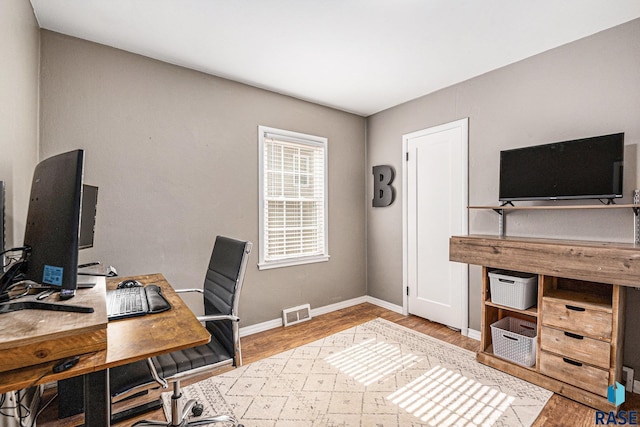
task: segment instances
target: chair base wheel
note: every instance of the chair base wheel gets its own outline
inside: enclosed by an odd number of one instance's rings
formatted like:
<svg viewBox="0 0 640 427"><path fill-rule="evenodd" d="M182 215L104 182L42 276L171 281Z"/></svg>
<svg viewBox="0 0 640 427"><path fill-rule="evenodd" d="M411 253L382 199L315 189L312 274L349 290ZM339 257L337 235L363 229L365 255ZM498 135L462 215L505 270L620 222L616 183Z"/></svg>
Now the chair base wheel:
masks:
<svg viewBox="0 0 640 427"><path fill-rule="evenodd" d="M191 409L193 416L198 417L202 415L204 411L204 406L198 402L197 401Z"/></svg>

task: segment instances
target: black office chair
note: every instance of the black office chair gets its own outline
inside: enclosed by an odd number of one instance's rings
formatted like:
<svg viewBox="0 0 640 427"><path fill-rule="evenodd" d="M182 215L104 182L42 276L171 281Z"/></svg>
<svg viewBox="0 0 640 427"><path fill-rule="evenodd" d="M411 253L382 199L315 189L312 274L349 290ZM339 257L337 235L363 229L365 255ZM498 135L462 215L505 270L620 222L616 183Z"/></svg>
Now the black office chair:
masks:
<svg viewBox="0 0 640 427"><path fill-rule="evenodd" d="M222 415L194 420L190 422L186 419L193 409L199 409L194 400L189 400L182 409L179 404L182 394L179 380L201 375L227 365L241 366L242 362L239 333L238 303L248 259L252 246L252 242L245 242L219 236L216 239L206 275L203 289L182 289L175 292L198 292L203 294L205 315L198 317L205 325L211 335L211 340L208 344L163 355L115 368L110 369L110 383L112 403L120 401L158 384L167 389L169 383L173 383L171 418L170 422L150 421L138 421L133 426L199 426L219 422L229 422L241 427L232 415Z"/></svg>

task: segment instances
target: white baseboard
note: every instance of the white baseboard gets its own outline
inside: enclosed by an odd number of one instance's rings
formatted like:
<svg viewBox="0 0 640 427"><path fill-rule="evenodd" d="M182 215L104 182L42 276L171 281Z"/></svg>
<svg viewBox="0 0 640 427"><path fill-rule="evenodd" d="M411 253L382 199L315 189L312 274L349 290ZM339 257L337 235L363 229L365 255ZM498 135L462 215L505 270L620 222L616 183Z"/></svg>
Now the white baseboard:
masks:
<svg viewBox="0 0 640 427"><path fill-rule="evenodd" d="M367 302L398 313L402 314L402 307L370 296L363 296L324 306L312 309L311 312L312 317L313 317L328 313ZM240 336L242 337L265 331L283 326L282 318L279 318L240 328Z"/></svg>
<svg viewBox="0 0 640 427"><path fill-rule="evenodd" d="M363 303L368 302L368 296L364 296L336 303L321 307L315 308L311 310L312 316L316 316L329 313L335 311L345 308L357 305Z"/></svg>
<svg viewBox="0 0 640 427"><path fill-rule="evenodd" d="M367 296L367 302L400 314L404 314L403 311L403 307L390 303L386 301L369 296Z"/></svg>
<svg viewBox="0 0 640 427"><path fill-rule="evenodd" d="M283 326L282 318L278 318L272 320L240 328L240 337L242 337L269 330Z"/></svg>
<svg viewBox="0 0 640 427"><path fill-rule="evenodd" d="M480 341L481 337L481 333L482 332L471 329L467 329L467 337L475 340Z"/></svg>
<svg viewBox="0 0 640 427"><path fill-rule="evenodd" d="M325 306L311 309L311 315L313 317L328 313L367 302L403 315L403 307L380 299L369 296L363 296L356 298ZM240 328L240 336L242 337L284 326L281 318L271 320ZM480 341L481 337L481 332L468 328L466 336L475 340Z"/></svg>

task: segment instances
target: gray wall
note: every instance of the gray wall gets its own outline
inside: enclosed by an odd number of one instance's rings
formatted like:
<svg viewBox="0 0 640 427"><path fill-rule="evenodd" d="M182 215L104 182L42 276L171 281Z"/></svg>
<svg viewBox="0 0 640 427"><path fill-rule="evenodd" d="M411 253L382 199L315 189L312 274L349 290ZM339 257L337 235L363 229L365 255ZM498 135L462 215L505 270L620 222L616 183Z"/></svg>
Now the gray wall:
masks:
<svg viewBox="0 0 640 427"><path fill-rule="evenodd" d="M240 305L242 327L280 317L283 308L309 302L314 308L365 295L365 119L360 117L82 40L47 31L41 31L41 158L76 148L86 149L85 182L99 186L99 200L94 248L81 251L81 261L99 260L116 266L121 276L160 272L177 288L201 287L215 236L219 234L253 241L255 245L248 269ZM261 271L257 270L258 252L258 124L326 137L329 141L329 262Z"/></svg>
<svg viewBox="0 0 640 427"><path fill-rule="evenodd" d="M499 150L609 132L625 131L627 143L625 185L627 192L638 186L637 167L640 118L640 19L368 117L365 155L365 119L84 41L39 30L28 1L7 0L0 7L0 55L11 60L0 64L0 149L0 179L7 181L9 245L22 242L32 172L37 159L75 148L87 149L86 181L101 187L95 248L81 252L81 260L100 260L117 266L122 275L162 271L176 287L200 286L215 234L228 234L257 242L257 126L261 124L329 137L330 259L329 263L258 272L254 252L241 304L244 326L278 317L281 308L305 302L322 306L367 294L401 306L402 300L401 134L466 117L470 117L470 205L495 204L497 197ZM628 212L572 212L513 213L508 222L509 234L621 241L632 240L632 218ZM390 163L396 170L397 199L391 207L370 209L372 186L371 166ZM470 267L470 328L479 329L479 268ZM493 212L471 212L471 233L495 233L498 221ZM625 362L640 370L640 334L627 327ZM640 322L640 291L628 291L627 326ZM42 144L38 153L38 121Z"/></svg>
<svg viewBox="0 0 640 427"><path fill-rule="evenodd" d="M0 4L0 77L0 166L0 179L6 183L6 205L7 247L22 245L32 174L37 160L38 132L39 40L39 29L29 2L22 0L3 0Z"/></svg>
<svg viewBox="0 0 640 427"><path fill-rule="evenodd" d="M625 169L624 186L626 195L622 202L630 202L631 191L638 186L637 162L640 131L640 19L533 57L368 117L367 142L367 169L377 164L391 164L402 177L402 134L463 118L469 116L469 205L496 205L498 196L499 150L616 132L625 131ZM509 215L507 222L507 234L516 235L633 242L633 215L631 211L602 211L518 212ZM389 208L367 208L368 229L368 295L402 306L402 220L401 177L394 182L398 193L397 201ZM470 267L469 311L471 329L480 330L480 267ZM472 234L496 234L498 221L493 211L471 211L468 228ZM640 369L640 332L627 327L625 361ZM627 326L640 321L636 307L640 307L640 291L629 290ZM371 195L372 181L370 177L367 192Z"/></svg>

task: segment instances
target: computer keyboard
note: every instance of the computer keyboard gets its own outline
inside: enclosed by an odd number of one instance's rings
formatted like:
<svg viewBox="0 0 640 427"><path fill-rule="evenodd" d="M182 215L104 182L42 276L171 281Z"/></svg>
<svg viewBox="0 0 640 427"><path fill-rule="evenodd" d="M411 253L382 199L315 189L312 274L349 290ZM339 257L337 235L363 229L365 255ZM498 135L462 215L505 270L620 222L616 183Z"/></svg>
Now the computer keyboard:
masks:
<svg viewBox="0 0 640 427"><path fill-rule="evenodd" d="M108 320L113 320L137 316L145 315L149 312L149 308L146 293L144 287L133 287L129 288L123 288L107 291L107 312Z"/></svg>

